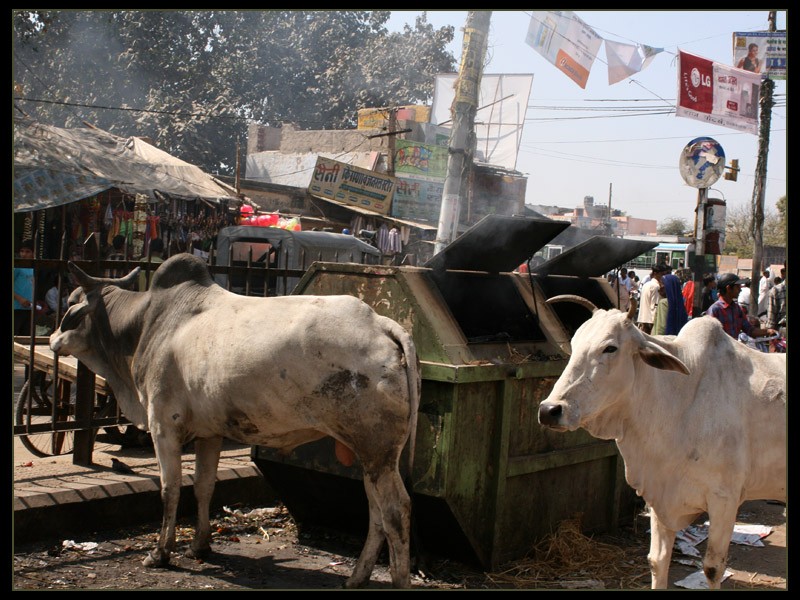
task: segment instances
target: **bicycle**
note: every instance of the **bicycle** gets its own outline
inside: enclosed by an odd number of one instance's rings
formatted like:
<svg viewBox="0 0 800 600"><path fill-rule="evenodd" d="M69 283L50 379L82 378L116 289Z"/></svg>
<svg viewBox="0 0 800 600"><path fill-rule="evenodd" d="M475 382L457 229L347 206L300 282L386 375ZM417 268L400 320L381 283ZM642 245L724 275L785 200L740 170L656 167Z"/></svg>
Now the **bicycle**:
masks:
<svg viewBox="0 0 800 600"><path fill-rule="evenodd" d="M775 334L771 336L759 337L754 338L743 332L738 335L739 341L756 350L767 353L786 353L787 349L787 343L785 338L780 334Z"/></svg>
<svg viewBox="0 0 800 600"><path fill-rule="evenodd" d="M14 425L24 427L25 432L18 435L23 446L35 456L42 457L70 454L74 451L74 434L77 426L70 427L69 422L74 422L76 413L76 387L77 368L75 359L62 358L57 380L55 379L51 353L40 346L34 348L34 368L30 368L30 346L15 341L15 354L25 365L25 381L21 388L14 405ZM118 426L126 422L119 413L116 401L103 380L97 380L95 386L92 414L92 419L106 419L113 422L102 427L105 432L104 441L122 445L124 437ZM98 429L92 429L96 439ZM59 424L59 429L54 429L53 424Z"/></svg>

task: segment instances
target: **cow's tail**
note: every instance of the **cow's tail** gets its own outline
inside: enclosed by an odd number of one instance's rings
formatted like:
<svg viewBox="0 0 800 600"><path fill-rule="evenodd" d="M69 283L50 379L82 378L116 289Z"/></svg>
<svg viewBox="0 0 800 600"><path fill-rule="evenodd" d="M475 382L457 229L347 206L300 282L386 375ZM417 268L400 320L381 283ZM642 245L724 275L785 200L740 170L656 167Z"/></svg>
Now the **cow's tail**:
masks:
<svg viewBox="0 0 800 600"><path fill-rule="evenodd" d="M391 334L401 348L405 357L410 409L408 448L408 461L406 477L409 486L413 467L416 439L416 433L421 393L421 383L420 364L413 338L408 332L395 322L392 327Z"/></svg>
<svg viewBox="0 0 800 600"><path fill-rule="evenodd" d="M413 507L414 502L413 483L412 477L415 452L417 424L421 395L421 371L420 362L412 336L397 323L393 322L391 334L401 348L405 357L410 409L408 447L408 458L407 469L403 478L406 489L412 502L411 521L411 530L412 560L415 559L415 569L422 577L426 576L427 569L425 556L417 529L416 511Z"/></svg>

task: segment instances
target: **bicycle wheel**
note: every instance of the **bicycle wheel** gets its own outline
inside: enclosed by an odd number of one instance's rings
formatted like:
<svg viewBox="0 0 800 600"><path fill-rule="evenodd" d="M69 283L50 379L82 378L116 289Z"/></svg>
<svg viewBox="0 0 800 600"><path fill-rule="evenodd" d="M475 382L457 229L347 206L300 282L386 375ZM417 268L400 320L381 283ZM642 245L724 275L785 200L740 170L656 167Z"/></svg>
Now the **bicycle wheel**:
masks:
<svg viewBox="0 0 800 600"><path fill-rule="evenodd" d="M53 393L59 394L61 386L57 385L51 393L52 382L46 380L44 373L39 372L39 377L34 373L34 379L40 379L31 391L30 411L27 400L28 389L31 385L31 377L26 381L19 394L15 412L15 425L28 425L28 412L30 412L30 424L52 423L53 414ZM45 457L72 453L74 449L74 431L58 431L27 434L20 435L20 440L24 447L37 457ZM72 388L68 402L58 402L55 417L57 421L74 420L75 406L75 392Z"/></svg>

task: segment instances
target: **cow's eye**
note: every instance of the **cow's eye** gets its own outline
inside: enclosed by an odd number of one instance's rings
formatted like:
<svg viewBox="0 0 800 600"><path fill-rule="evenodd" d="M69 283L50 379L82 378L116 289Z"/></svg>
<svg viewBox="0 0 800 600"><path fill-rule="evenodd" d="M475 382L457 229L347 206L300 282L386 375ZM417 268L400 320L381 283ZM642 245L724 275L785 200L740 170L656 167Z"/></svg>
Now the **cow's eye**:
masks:
<svg viewBox="0 0 800 600"><path fill-rule="evenodd" d="M603 350L603 353L612 353L617 351L618 349L616 346L610 345Z"/></svg>

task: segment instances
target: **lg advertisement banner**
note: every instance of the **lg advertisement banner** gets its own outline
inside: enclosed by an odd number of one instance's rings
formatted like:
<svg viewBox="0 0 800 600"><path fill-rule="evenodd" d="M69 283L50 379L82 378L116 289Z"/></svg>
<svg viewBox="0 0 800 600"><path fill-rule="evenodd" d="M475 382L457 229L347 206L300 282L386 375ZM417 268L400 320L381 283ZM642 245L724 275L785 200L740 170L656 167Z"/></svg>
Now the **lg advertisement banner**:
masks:
<svg viewBox="0 0 800 600"><path fill-rule="evenodd" d="M758 110L760 93L761 75L745 70L714 62L704 58L679 51L678 76L678 104L675 116L689 118L753 134L758 136Z"/></svg>

